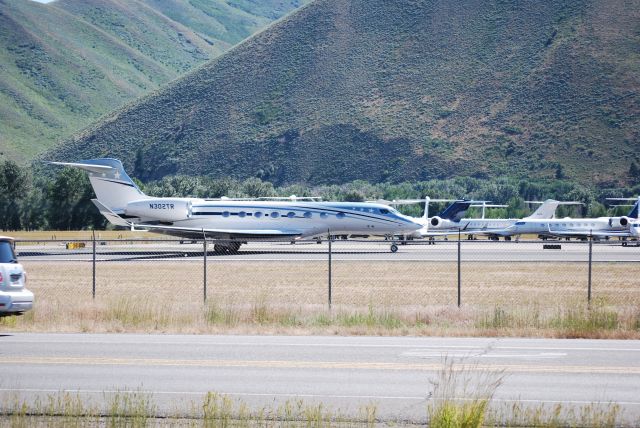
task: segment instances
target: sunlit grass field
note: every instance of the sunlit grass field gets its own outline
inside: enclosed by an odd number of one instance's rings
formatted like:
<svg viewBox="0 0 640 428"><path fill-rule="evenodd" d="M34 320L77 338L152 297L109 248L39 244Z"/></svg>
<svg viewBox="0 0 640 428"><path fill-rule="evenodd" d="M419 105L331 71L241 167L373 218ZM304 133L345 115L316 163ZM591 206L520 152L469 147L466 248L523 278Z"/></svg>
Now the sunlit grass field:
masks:
<svg viewBox="0 0 640 428"><path fill-rule="evenodd" d="M202 260L180 259L172 260L102 261L96 267L96 296L92 299L92 263L85 261L22 261L28 274L28 287L36 296L35 308L24 315L0 320L3 329L15 331L156 332L211 333L239 332L302 334L487 335L612 338L640 338L640 289L632 278L640 278L640 266L633 264L599 263L593 270L593 301L588 306L584 263L516 262L502 264L498 270L492 263L466 262L462 275L461 308L457 308L456 267L454 262L334 261L332 278L332 309L328 308L327 262L321 261L221 261L214 259L207 264L207 298L204 302Z"/></svg>

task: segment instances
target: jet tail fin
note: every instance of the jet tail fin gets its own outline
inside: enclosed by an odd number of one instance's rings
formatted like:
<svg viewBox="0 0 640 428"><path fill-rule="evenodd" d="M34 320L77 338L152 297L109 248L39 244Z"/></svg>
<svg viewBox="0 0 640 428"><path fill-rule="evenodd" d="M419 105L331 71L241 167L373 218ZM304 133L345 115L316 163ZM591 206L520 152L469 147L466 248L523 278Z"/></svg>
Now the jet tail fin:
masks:
<svg viewBox="0 0 640 428"><path fill-rule="evenodd" d="M76 162L47 162L51 164L73 167L87 172L92 186L98 200L103 205L112 211L124 210L128 203L135 200L148 199L149 197L144 194L126 173L121 162L117 159L102 158L98 159L93 159Z"/></svg>
<svg viewBox="0 0 640 428"><path fill-rule="evenodd" d="M440 218L449 220L457 222L462 218L468 209L471 205L473 201L466 201L463 200L459 201L455 201L444 210L439 216Z"/></svg>
<svg viewBox="0 0 640 428"><path fill-rule="evenodd" d="M638 219L639 217L639 212L640 198L638 198L638 199L634 205L628 216L629 218Z"/></svg>
<svg viewBox="0 0 640 428"><path fill-rule="evenodd" d="M559 201L551 199L547 199L529 216L525 218L530 219L550 219L554 218L556 209L560 205Z"/></svg>
<svg viewBox="0 0 640 428"><path fill-rule="evenodd" d="M559 201L551 199L548 199L542 202L540 207L529 216L524 218L531 219L550 219L555 218L555 212L559 205L583 205L583 203L574 201ZM541 202L535 201L524 201L530 203L539 203Z"/></svg>

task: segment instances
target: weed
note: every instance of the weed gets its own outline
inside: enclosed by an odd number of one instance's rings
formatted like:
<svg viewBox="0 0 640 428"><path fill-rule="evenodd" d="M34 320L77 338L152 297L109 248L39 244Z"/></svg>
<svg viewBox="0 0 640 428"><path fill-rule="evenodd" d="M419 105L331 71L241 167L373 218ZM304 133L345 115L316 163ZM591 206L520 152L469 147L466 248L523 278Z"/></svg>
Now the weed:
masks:
<svg viewBox="0 0 640 428"><path fill-rule="evenodd" d="M518 427L523 426L549 427L553 428L568 427L601 428L622 426L621 410L619 405L612 403L594 403L576 407L558 403L553 405L542 404L534 406L527 405L517 402L508 407L489 412L486 419L486 424L492 426Z"/></svg>
<svg viewBox="0 0 640 428"><path fill-rule="evenodd" d="M437 378L431 381L432 389L430 400L427 409L430 427L437 428L480 428L484 423L490 401L503 380L503 372L480 371L461 365L456 365L451 359L445 359L442 370L438 373Z"/></svg>
<svg viewBox="0 0 640 428"><path fill-rule="evenodd" d="M111 398L105 397L108 401L108 410L106 420L106 425L111 428L125 426L134 428L146 426L149 419L157 415L157 411L156 406L149 395L141 392L131 392L125 391L123 392L116 392Z"/></svg>
<svg viewBox="0 0 640 428"><path fill-rule="evenodd" d="M593 333L604 330L614 330L619 328L620 324L618 315L615 311L611 310L600 303L596 303L589 307L573 307L559 308L556 316L550 322L550 327L565 331L570 337L571 335L580 336L589 333Z"/></svg>

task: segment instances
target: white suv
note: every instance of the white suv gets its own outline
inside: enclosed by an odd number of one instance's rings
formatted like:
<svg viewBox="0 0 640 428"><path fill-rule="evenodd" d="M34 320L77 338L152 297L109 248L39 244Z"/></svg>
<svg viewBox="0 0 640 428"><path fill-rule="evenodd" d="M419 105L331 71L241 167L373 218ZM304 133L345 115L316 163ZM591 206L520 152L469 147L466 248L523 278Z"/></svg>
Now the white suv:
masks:
<svg viewBox="0 0 640 428"><path fill-rule="evenodd" d="M13 238L0 236L0 317L11 315L19 315L26 311L30 310L33 306L34 297L33 293L26 289L26 274L21 264L18 263L15 253L13 243Z"/></svg>

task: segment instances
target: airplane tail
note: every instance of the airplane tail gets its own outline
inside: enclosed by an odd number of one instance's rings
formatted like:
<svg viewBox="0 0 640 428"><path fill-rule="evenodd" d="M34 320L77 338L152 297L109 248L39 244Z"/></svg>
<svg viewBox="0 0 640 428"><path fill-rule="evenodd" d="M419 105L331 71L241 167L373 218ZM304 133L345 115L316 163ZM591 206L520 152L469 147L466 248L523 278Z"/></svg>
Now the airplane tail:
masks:
<svg viewBox="0 0 640 428"><path fill-rule="evenodd" d="M530 219L550 219L554 218L556 209L560 205L559 201L551 199L547 199L529 216L525 218Z"/></svg>
<svg viewBox="0 0 640 428"><path fill-rule="evenodd" d="M442 219L449 220L456 222L460 220L464 215L468 209L471 205L472 201L463 201L455 201L450 205L438 216Z"/></svg>
<svg viewBox="0 0 640 428"><path fill-rule="evenodd" d="M638 199L635 204L634 204L632 209L628 215L629 218L635 219L639 219L639 212L640 198L638 198Z"/></svg>
<svg viewBox="0 0 640 428"><path fill-rule="evenodd" d="M100 205L117 214L123 213L127 203L136 200L146 199L151 198L144 194L126 173L120 161L115 159L105 158L93 159L70 163L68 162L47 162L56 165L68 166L81 169L87 172L92 186Z"/></svg>

